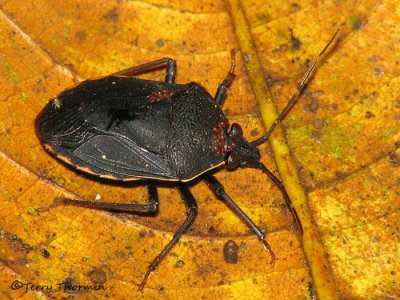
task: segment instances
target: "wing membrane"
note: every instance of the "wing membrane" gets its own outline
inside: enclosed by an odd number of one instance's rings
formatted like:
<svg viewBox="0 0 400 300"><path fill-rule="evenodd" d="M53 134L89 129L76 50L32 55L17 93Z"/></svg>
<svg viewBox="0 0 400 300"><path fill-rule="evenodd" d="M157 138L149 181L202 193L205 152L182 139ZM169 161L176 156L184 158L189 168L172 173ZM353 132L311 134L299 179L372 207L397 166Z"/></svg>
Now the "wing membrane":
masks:
<svg viewBox="0 0 400 300"><path fill-rule="evenodd" d="M134 143L133 141L122 137L105 135L96 135L89 139L73 151L73 156L80 160L77 167L88 167L97 174L102 175L110 175L122 180L132 177L161 178L175 178L174 174L172 174L171 169L165 158L157 154L150 152Z"/></svg>

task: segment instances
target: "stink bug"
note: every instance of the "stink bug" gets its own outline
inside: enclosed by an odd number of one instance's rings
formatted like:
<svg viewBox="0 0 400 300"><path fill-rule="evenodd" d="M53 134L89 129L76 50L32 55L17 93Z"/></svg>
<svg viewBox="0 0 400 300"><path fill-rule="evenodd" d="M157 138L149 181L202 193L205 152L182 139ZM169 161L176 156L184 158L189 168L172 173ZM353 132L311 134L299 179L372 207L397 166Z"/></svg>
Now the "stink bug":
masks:
<svg viewBox="0 0 400 300"><path fill-rule="evenodd" d="M170 181L176 183L188 208L188 216L169 243L148 267L143 279L138 288L142 291L148 278L194 220L198 210L197 203L188 187L188 182L198 177L206 181L208 185L254 232L270 253L273 262L276 258L262 231L254 223L235 203L227 194L221 184L210 171L222 166L232 171L240 167L256 168L267 174L282 191L286 199L290 203L281 181L260 162L260 153L257 147L266 141L275 127L283 118L304 88L309 77L317 62L335 38L337 32L309 67L296 92L272 125L261 138L248 142L244 137L240 125L235 123L230 126L221 108L227 90L234 78L235 61L233 53L230 71L218 88L216 95L212 97L199 83L175 84L176 62L168 57L127 69L99 79L84 81L73 87L64 91L48 103L36 119L36 128L43 147L56 157L78 170L103 178L121 181L146 180L149 192L149 204L121 204L68 199L58 199L59 203L118 212L133 213L153 213L157 211L158 203L157 183L161 181ZM131 77L138 74L162 68L166 68L165 82L152 81ZM297 215L292 207L297 222Z"/></svg>

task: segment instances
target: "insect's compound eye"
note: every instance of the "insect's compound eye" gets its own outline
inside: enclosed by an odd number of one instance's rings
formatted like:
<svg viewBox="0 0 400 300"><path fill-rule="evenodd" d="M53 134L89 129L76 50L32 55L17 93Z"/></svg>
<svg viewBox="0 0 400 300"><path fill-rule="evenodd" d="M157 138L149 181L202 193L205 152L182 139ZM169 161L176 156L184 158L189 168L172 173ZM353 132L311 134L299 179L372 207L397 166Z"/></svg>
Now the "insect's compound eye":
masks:
<svg viewBox="0 0 400 300"><path fill-rule="evenodd" d="M243 131L240 125L236 123L233 123L231 127L230 134L232 137L236 137L241 136L243 135Z"/></svg>
<svg viewBox="0 0 400 300"><path fill-rule="evenodd" d="M240 164L240 156L237 152L233 151L229 154L229 155L227 159L227 166L226 164L227 169L232 170L236 169Z"/></svg>

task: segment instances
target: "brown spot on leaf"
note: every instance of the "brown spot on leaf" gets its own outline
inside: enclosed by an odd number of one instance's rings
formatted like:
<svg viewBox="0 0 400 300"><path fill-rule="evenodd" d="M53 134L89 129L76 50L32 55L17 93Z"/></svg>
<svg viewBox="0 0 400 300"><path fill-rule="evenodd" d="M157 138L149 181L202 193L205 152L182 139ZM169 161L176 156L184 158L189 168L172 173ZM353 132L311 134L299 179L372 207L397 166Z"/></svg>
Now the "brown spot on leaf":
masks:
<svg viewBox="0 0 400 300"><path fill-rule="evenodd" d="M43 256L43 257L48 258L50 257L50 253L47 249L43 248L42 247L41 252Z"/></svg>
<svg viewBox="0 0 400 300"><path fill-rule="evenodd" d="M145 229L141 229L139 232L140 239L141 238L143 238L147 236L147 231Z"/></svg>
<svg viewBox="0 0 400 300"><path fill-rule="evenodd" d="M259 131L256 127L255 129L251 130L250 135L253 137L257 137L259 135Z"/></svg>
<svg viewBox="0 0 400 300"><path fill-rule="evenodd" d="M317 129L319 129L323 127L323 126L327 126L327 125L326 121L318 119L315 119L313 122L314 127Z"/></svg>
<svg viewBox="0 0 400 300"><path fill-rule="evenodd" d="M215 264L208 263L206 264L202 264L198 266L196 273L197 276L204 278L206 278L211 274L215 273L218 268Z"/></svg>
<svg viewBox="0 0 400 300"><path fill-rule="evenodd" d="M339 110L338 109L338 104L337 103L333 103L329 105L328 108L329 109L333 111Z"/></svg>
<svg viewBox="0 0 400 300"><path fill-rule="evenodd" d="M180 260L177 260L179 261L175 264L175 268L183 268L185 264L184 261Z"/></svg>
<svg viewBox="0 0 400 300"><path fill-rule="evenodd" d="M310 97L311 101L306 105L305 105L304 109L308 112L315 113L319 108L320 104L318 99L314 97Z"/></svg>
<svg viewBox="0 0 400 300"><path fill-rule="evenodd" d="M103 284L107 281L107 277L106 273L103 269L95 267L88 273L88 275L91 281L95 284Z"/></svg>
<svg viewBox="0 0 400 300"><path fill-rule="evenodd" d="M368 119L376 116L372 113L373 112L367 111L365 114L365 118L369 118Z"/></svg>
<svg viewBox="0 0 400 300"><path fill-rule="evenodd" d="M301 42L298 38L294 36L293 31L294 30L290 29L291 41L291 48L293 51L301 49L300 48L302 43Z"/></svg>
<svg viewBox="0 0 400 300"><path fill-rule="evenodd" d="M120 258L124 258L126 256L124 252L120 250L117 250L114 252L116 257Z"/></svg>
<svg viewBox="0 0 400 300"><path fill-rule="evenodd" d="M312 138L313 139L317 142L320 143L321 141L322 134L321 132L317 130L315 130L311 131L311 134L310 134Z"/></svg>
<svg viewBox="0 0 400 300"><path fill-rule="evenodd" d="M338 179L344 179L346 176L343 172L337 171L336 170L335 174Z"/></svg>
<svg viewBox="0 0 400 300"><path fill-rule="evenodd" d="M396 167L400 166L400 157L394 152L393 152L389 154L390 163L395 167Z"/></svg>
<svg viewBox="0 0 400 300"><path fill-rule="evenodd" d="M75 37L77 38L79 42L84 42L86 39L87 35L86 31L82 30L80 30L75 33Z"/></svg>
<svg viewBox="0 0 400 300"><path fill-rule="evenodd" d="M277 53L283 53L289 50L289 46L286 44L281 44L279 47L272 50L272 53L276 54Z"/></svg>
<svg viewBox="0 0 400 300"><path fill-rule="evenodd" d="M116 22L118 20L119 16L119 12L117 8L116 7L114 8L107 12L108 13L104 15L104 17L107 21L112 22Z"/></svg>
<svg viewBox="0 0 400 300"><path fill-rule="evenodd" d="M236 242L232 240L228 240L225 244L223 250L224 258L225 262L234 264L238 263L239 258L238 255L239 247Z"/></svg>
<svg viewBox="0 0 400 300"><path fill-rule="evenodd" d="M208 232L211 234L215 234L219 232L212 226L210 226L208 230Z"/></svg>
<svg viewBox="0 0 400 300"><path fill-rule="evenodd" d="M383 76L385 72L384 73L383 67L376 66L378 67L374 67L373 70L374 73L376 77L381 77Z"/></svg>
<svg viewBox="0 0 400 300"><path fill-rule="evenodd" d="M11 249L15 252L17 252L28 253L34 249L35 248L22 240L22 239L15 235L11 234L7 232L5 232L0 236L3 238L5 238L11 247Z"/></svg>

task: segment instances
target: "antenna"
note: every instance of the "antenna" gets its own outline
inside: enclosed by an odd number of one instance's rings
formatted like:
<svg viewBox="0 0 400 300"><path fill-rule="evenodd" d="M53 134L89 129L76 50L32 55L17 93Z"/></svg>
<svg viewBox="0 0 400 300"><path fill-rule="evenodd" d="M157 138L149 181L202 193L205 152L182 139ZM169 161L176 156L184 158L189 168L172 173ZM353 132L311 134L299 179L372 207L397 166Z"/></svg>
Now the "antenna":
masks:
<svg viewBox="0 0 400 300"><path fill-rule="evenodd" d="M310 76L315 68L317 63L332 43L340 30L338 29L328 42L320 53L312 62L303 77L300 83L298 84L297 89L288 102L284 108L280 113L274 122L271 126L262 137L251 142L252 145L257 146L267 141L270 135L273 131L276 126L280 123L300 95L303 91Z"/></svg>

